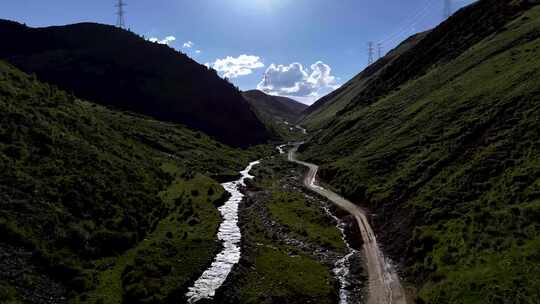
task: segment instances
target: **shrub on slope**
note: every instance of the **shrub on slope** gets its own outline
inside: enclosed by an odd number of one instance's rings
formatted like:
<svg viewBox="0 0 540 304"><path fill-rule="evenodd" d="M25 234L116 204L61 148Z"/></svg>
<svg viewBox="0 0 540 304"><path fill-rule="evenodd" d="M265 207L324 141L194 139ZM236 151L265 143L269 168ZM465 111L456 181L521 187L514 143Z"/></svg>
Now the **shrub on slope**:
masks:
<svg viewBox="0 0 540 304"><path fill-rule="evenodd" d="M145 297L159 299L156 295L183 288L187 281L201 272L212 258L218 244L213 242L220 217L213 204L223 200L223 189L214 181L201 175L231 175L247 163L247 154L227 147L183 126L155 121L148 118L109 110L81 100L52 86L44 84L0 61L0 256L0 298L19 298L32 303L41 303L43 298L52 298L59 302L66 297L73 299L99 288L107 303L114 303L123 296L121 275L126 265L134 263L136 257L147 266L155 264L156 257L141 258L138 252L146 249L144 239L149 240L154 251L166 252L171 243L181 241L185 249L175 255L160 256L159 263L168 263L172 260L190 266L163 277L178 283L174 288L152 289ZM139 272L140 282L147 282L145 272ZM177 225L165 226L164 219L172 222L173 217ZM174 232L174 237L167 238L165 228ZM206 194L194 197L195 190ZM204 246L195 240L204 240Z"/></svg>

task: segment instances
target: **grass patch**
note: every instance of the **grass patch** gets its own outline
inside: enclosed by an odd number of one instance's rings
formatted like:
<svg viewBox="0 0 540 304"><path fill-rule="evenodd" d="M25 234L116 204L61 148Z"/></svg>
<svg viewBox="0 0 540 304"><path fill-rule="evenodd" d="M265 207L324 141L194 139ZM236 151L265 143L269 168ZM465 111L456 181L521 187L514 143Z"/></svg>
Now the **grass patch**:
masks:
<svg viewBox="0 0 540 304"><path fill-rule="evenodd" d="M18 295L17 291L12 286L4 285L4 282L0 282L0 302L6 304L22 304L23 302Z"/></svg>
<svg viewBox="0 0 540 304"><path fill-rule="evenodd" d="M97 268L114 262L114 266L100 274L98 287L91 293L82 297L85 303L122 303L126 300L130 303L162 303L170 301L172 297L181 297L194 278L198 277L212 260L219 246L215 238L221 218L214 205L221 201L225 191L221 186L213 181L201 175L197 176L188 181L178 178L160 195L168 204L169 214L159 222L155 230L144 239L139 245L113 261L106 259L97 264ZM192 190L212 189L193 196Z"/></svg>
<svg viewBox="0 0 540 304"><path fill-rule="evenodd" d="M322 246L342 253L346 253L346 246L339 231L322 208L318 205L316 206L306 200L302 193L276 192L273 192L273 198L267 205L271 215L274 219L291 230L296 238L304 240L308 242L318 244Z"/></svg>
<svg viewBox="0 0 540 304"><path fill-rule="evenodd" d="M239 287L239 303L304 303L308 302L325 303L334 303L336 295L336 282L329 268L319 263L307 253L301 251L296 248L279 244L265 230L259 218L254 214L250 212L247 216L250 220L244 228L247 233L245 237L250 246L248 255L253 264L246 276L241 278L237 283Z"/></svg>
<svg viewBox="0 0 540 304"><path fill-rule="evenodd" d="M334 292L333 279L328 271L328 269L305 255L290 257L287 252L277 248L267 247L262 247L259 252L254 264L256 271L250 274L246 279L246 285L242 290L242 303L273 303L286 302L301 303L306 300L311 299L318 299L318 303L332 303L331 299L326 298Z"/></svg>

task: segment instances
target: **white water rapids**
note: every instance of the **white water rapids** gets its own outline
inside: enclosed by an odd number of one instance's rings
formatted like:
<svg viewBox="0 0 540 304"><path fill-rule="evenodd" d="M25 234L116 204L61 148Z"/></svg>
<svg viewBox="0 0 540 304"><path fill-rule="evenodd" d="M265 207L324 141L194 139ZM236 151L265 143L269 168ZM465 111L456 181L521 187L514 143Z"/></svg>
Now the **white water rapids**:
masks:
<svg viewBox="0 0 540 304"><path fill-rule="evenodd" d="M353 249L350 245L346 239L344 223L338 218L326 207L325 210L338 224L338 228L342 234L342 238L347 247L349 253L345 256L337 261L334 269L334 273L340 284L339 299L340 297L339 304L350 304L351 292L351 283L349 280L349 276L351 271L350 267L350 261L354 256L359 254L359 252Z"/></svg>
<svg viewBox="0 0 540 304"><path fill-rule="evenodd" d="M203 299L212 299L215 295L217 289L222 286L235 265L239 262L241 254L240 241L241 243L241 232L238 226L238 212L239 204L245 196L240 192L240 188L245 185L245 180L253 178L249 173L253 167L259 164L259 161L251 162L245 170L240 172L241 178L236 181L222 184L226 191L232 194L230 198L219 210L223 218L223 221L219 228L218 238L223 244L223 249L215 258L211 265L192 286L186 294L189 303L195 303Z"/></svg>

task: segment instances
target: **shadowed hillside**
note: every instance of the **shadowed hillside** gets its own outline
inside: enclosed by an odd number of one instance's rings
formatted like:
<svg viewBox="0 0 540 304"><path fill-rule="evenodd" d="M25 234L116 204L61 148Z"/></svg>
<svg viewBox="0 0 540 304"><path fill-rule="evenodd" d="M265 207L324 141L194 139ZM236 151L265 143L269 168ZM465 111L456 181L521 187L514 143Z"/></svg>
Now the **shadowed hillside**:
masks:
<svg viewBox="0 0 540 304"><path fill-rule="evenodd" d="M534 303L540 296L539 256L540 248L540 162L540 8L537 1L515 1L483 0L461 10L395 57L372 77L366 77L320 102L304 123L322 129L304 148L304 156L321 165L321 177L339 191L356 202L369 207L375 215L372 219L386 251L400 267L410 289L420 303Z"/></svg>
<svg viewBox="0 0 540 304"><path fill-rule="evenodd" d="M72 95L37 80L0 61L0 303L121 303L123 299L128 303L178 303L187 288L212 260L218 246L216 232L221 219L216 206L226 199L223 188L210 177L233 176L254 156L227 147L202 134L179 125L152 120L146 117L108 110L104 107L77 99Z"/></svg>
<svg viewBox="0 0 540 304"><path fill-rule="evenodd" d="M0 57L6 60L28 73L35 73L44 81L58 86L81 97L98 103L147 115L162 120L181 123L204 132L227 144L242 146L263 143L267 138L267 131L251 110L239 91L231 84L220 78L215 71L208 69L169 47L148 41L130 32L106 25L88 23L44 28L30 28L14 22L0 20L0 39L5 42L0 47Z"/></svg>
<svg viewBox="0 0 540 304"><path fill-rule="evenodd" d="M243 95L248 102L259 112L268 117L271 117L275 119L286 120L294 124L298 119L303 111L309 107L290 98L270 95L258 90L252 90L250 91L243 92Z"/></svg>
<svg viewBox="0 0 540 304"><path fill-rule="evenodd" d="M249 102L259 117L274 134L276 136L281 139L291 139L298 135L302 135L300 130L295 127L295 125L300 118L303 111L309 107L290 98L270 95L258 90L252 90L244 92L243 93L244 98Z"/></svg>

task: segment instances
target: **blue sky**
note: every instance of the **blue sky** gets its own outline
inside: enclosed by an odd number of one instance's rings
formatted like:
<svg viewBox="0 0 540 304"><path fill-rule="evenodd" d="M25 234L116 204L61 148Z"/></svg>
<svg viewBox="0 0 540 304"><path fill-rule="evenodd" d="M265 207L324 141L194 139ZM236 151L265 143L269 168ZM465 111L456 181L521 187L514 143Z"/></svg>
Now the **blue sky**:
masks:
<svg viewBox="0 0 540 304"><path fill-rule="evenodd" d="M432 28L443 20L443 0L217 0L127 0L126 23L131 30L169 45L187 54L198 62L212 66L243 90L253 89L258 87L274 94L293 96L299 100L309 103L339 86L365 68L368 60L367 45L369 41L382 42L384 53L413 33ZM36 26L58 25L89 21L112 24L116 22L114 0L75 1L71 0L2 0L0 18L13 20ZM453 10L474 1L470 0L453 0Z"/></svg>

